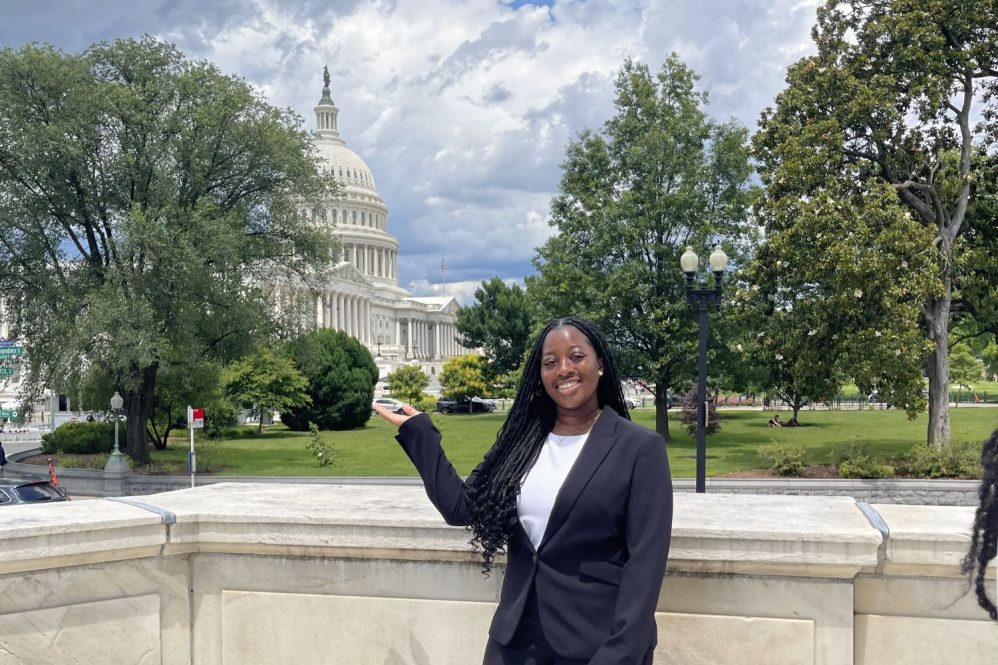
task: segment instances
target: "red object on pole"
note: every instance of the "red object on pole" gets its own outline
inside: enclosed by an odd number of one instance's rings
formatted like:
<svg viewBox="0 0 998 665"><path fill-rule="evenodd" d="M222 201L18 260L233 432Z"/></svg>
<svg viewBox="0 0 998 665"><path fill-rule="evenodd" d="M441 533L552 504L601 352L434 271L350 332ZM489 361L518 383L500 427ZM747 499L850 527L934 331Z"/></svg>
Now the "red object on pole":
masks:
<svg viewBox="0 0 998 665"><path fill-rule="evenodd" d="M193 428L204 428L204 408L191 408L191 415L192 413L190 426Z"/></svg>
<svg viewBox="0 0 998 665"><path fill-rule="evenodd" d="M53 463L51 458L49 458L48 463L48 469L50 476L50 481L53 486L58 486L58 479L54 469Z"/></svg>

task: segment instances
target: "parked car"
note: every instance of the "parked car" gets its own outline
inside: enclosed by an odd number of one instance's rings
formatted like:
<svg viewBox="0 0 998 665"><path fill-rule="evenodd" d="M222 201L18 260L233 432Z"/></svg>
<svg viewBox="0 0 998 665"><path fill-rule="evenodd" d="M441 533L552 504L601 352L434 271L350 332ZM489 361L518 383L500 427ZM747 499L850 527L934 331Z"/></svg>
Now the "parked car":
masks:
<svg viewBox="0 0 998 665"><path fill-rule="evenodd" d="M70 500L64 489L53 485L47 481L27 481L16 479L8 479L0 478L0 505L58 502Z"/></svg>
<svg viewBox="0 0 998 665"><path fill-rule="evenodd" d="M639 400L629 397L625 397L624 399L626 406L630 409L636 409L641 405Z"/></svg>
<svg viewBox="0 0 998 665"><path fill-rule="evenodd" d="M403 407L404 403L392 398L378 398L373 401L372 406L372 411L374 405L380 405L397 414L401 414L404 413Z"/></svg>
<svg viewBox="0 0 998 665"><path fill-rule="evenodd" d="M496 407L494 400L484 399L476 396L471 398L462 398L455 401L445 400L438 400L436 406L435 410L440 413L448 414L455 413L482 413L494 411Z"/></svg>

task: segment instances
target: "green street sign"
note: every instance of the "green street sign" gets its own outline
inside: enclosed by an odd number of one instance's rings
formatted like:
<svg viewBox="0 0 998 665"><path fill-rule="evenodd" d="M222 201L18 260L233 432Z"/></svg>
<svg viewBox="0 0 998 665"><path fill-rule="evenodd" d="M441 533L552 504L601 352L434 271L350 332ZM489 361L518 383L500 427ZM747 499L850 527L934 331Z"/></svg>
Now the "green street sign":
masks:
<svg viewBox="0 0 998 665"><path fill-rule="evenodd" d="M10 376L14 376L15 371L13 367L6 367L0 366L0 377Z"/></svg>
<svg viewBox="0 0 998 665"><path fill-rule="evenodd" d="M23 354L23 347L17 346L12 346L10 347L0 347L0 358L8 357L12 357L19 356Z"/></svg>
<svg viewBox="0 0 998 665"><path fill-rule="evenodd" d="M18 413L14 410L0 410L0 419L5 418L16 418Z"/></svg>

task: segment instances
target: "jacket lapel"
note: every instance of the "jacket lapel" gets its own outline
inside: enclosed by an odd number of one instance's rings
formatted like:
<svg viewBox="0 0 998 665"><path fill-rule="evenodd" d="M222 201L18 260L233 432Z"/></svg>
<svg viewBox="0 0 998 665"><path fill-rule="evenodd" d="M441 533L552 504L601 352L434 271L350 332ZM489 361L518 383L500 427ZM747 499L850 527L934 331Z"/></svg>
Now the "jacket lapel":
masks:
<svg viewBox="0 0 998 665"><path fill-rule="evenodd" d="M615 444L616 440L615 431L618 415L610 406L605 406L601 415L590 434L557 495L538 551L543 548L568 517L579 496Z"/></svg>

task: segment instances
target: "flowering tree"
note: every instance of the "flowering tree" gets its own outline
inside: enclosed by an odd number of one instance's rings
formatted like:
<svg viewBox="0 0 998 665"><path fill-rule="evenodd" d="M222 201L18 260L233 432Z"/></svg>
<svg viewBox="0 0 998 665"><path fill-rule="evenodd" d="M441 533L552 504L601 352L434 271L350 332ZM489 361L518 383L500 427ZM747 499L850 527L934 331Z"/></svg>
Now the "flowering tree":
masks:
<svg viewBox="0 0 998 665"><path fill-rule="evenodd" d="M968 246L963 237L985 162L998 141L998 6L992 0L825 0L817 11L818 21L812 33L818 51L789 67L786 87L763 117L754 144L766 193L764 205L766 228L783 236L772 243L774 250L795 258L802 251L820 262L833 262L847 274L840 276L801 266L801 287L823 290L822 297L847 299L855 291L862 291L860 311L872 318L835 320L840 335L851 338L843 351L860 362L855 368L862 379L873 375L863 344L871 344L897 356L906 367L924 364L929 380L928 444L940 447L950 443L948 404L950 323L957 272ZM905 308L922 327L928 346L914 345L892 317ZM869 249L883 256L881 270L855 285L847 277L859 277L874 260ZM873 331L883 328L896 338L889 344L872 338ZM859 213L836 216L832 209L840 204ZM901 245L907 250L892 255L887 248ZM879 312L868 304L885 304L890 311ZM891 326L877 326L882 315Z"/></svg>

